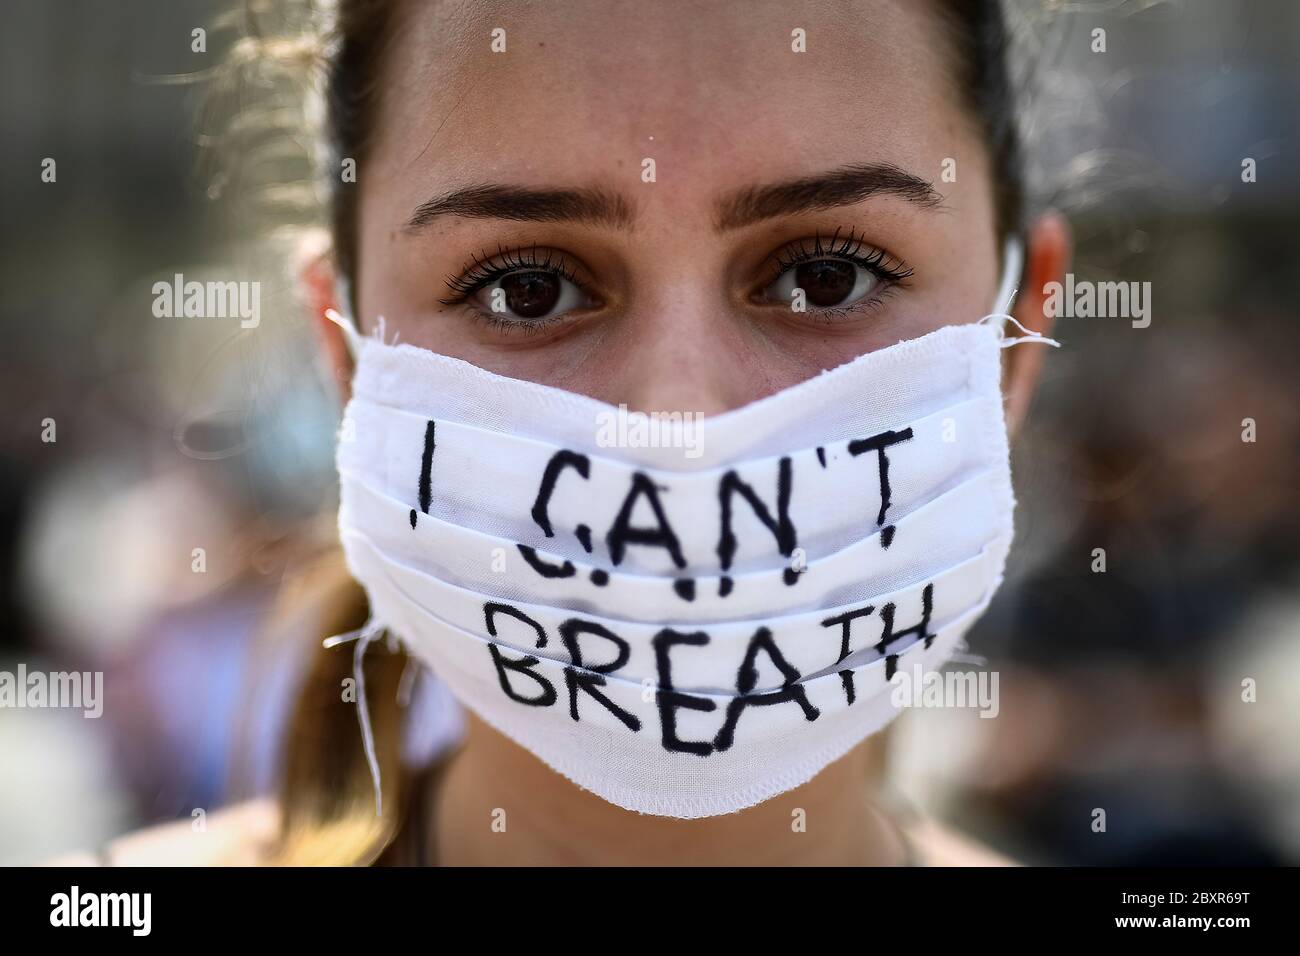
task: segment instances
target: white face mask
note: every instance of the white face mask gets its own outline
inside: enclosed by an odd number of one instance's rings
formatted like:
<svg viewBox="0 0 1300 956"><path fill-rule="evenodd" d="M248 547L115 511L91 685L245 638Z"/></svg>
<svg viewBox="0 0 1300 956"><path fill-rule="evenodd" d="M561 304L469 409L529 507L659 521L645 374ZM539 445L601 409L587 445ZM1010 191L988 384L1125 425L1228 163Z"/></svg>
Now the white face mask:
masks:
<svg viewBox="0 0 1300 956"><path fill-rule="evenodd" d="M696 422L648 421L587 397L497 375L427 350L357 337L358 364L337 452L341 484L340 533L349 568L368 593L373 625L388 628L478 716L583 788L629 810L690 819L736 811L798 786L897 715L889 681L895 672L935 669L951 656L1002 580L1014 506L1000 383L1000 322L950 326L869 354L745 407ZM1010 249L1007 276L1017 275L1018 255Z"/></svg>

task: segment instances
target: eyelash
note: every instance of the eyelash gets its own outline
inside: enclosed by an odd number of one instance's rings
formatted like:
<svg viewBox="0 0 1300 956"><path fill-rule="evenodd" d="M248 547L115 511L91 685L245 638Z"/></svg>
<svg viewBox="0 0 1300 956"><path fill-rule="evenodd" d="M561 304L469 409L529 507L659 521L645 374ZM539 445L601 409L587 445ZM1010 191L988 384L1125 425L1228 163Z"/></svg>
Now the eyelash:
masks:
<svg viewBox="0 0 1300 956"><path fill-rule="evenodd" d="M823 246L823 236L819 233L814 236L811 250L802 244L808 240L802 240L788 245L776 253L772 272L760 288L766 288L803 262L828 258L836 258L851 262L866 269L884 282L892 284L904 281L914 275L914 270L906 267L905 263L886 252L870 245L853 230L840 241L838 228L828 239L829 245Z"/></svg>
<svg viewBox="0 0 1300 956"><path fill-rule="evenodd" d="M485 249L480 256L471 254L471 262L466 264L458 276L446 275L445 282L454 296L437 300L442 304L450 306L463 304L476 292L506 275L522 268L548 272L566 279L586 291L586 286L578 277L572 266L562 256L553 256L549 250L539 259L536 245L527 250L507 250L498 245L496 254L489 254Z"/></svg>
<svg viewBox="0 0 1300 956"><path fill-rule="evenodd" d="M841 240L838 229L827 238L828 245L824 247L821 233L814 234L811 249L801 240L784 247L775 254L769 276L758 289L765 289L803 262L827 258L836 258L853 263L869 271L883 283L872 302L859 302L846 307L828 307L813 312L827 320L856 311L864 306L876 306L900 284L915 273L903 261L878 248L869 245L853 229ZM471 254L471 261L464 266L460 275L444 277L453 296L437 300L445 306L464 305L475 293L506 275L522 268L549 272L572 282L585 293L589 289L562 255L554 256L548 251L539 259L536 245L528 249L508 250L498 245L495 253ZM527 321L513 320L496 314L481 313L477 318L490 327L503 331L522 334L534 334L543 330L560 318Z"/></svg>

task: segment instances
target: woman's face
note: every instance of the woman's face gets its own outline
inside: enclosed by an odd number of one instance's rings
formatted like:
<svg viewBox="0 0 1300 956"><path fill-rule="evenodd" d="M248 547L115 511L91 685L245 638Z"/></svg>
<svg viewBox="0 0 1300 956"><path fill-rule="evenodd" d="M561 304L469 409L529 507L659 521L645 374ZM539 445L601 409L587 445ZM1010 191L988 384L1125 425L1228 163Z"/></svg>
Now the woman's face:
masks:
<svg viewBox="0 0 1300 956"><path fill-rule="evenodd" d="M391 336L511 377L537 381L638 410L715 413L739 406L868 352L949 324L972 322L990 310L999 276L990 169L977 127L950 75L952 51L930 4L881 0L795 5L779 0L722 3L583 0L529 4L447 0L407 10L383 77L385 95L372 150L359 170L357 302L368 331L381 314ZM493 52L493 29L504 28L505 51ZM792 52L796 28L806 34L806 52ZM795 310L796 288L803 289L804 311Z"/></svg>

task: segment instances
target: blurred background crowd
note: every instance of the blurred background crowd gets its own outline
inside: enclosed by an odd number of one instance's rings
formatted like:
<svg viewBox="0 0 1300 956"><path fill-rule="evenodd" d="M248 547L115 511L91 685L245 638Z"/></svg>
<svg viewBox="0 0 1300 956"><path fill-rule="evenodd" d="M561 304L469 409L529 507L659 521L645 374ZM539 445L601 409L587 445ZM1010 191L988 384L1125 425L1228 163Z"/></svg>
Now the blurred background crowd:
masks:
<svg viewBox="0 0 1300 956"><path fill-rule="evenodd" d="M913 800L1022 860L1051 864L1300 863L1300 324L1300 6L1287 0L1014 3L1031 56L1024 57L1025 130L1037 196L1068 213L1077 238L1075 273L1082 279L1151 282L1150 327L1115 318L1062 318L1041 395L1015 455L1018 537L1005 588L968 643L1000 676L1000 717L983 721L974 710L910 712L900 723L891 755L897 786ZM60 710L0 709L0 864L30 862L267 788L273 777L277 735L294 683L293 655L265 642L266 619L284 579L334 506L332 447L338 409L294 295L287 234L251 233L243 208L298 201L208 162L212 114L203 107L234 32L215 28L230 5L209 0L9 0L0 37L1 305L4 327L0 472L0 669L104 671L104 717ZM155 318L150 287L175 275L260 281L262 323ZM256 159L293 168L304 144L265 136ZM41 182L44 158L57 160L56 182ZM206 52L193 50L194 28L208 27ZM225 126L241 122L238 104L218 116ZM1255 182L1242 181L1243 159L1255 160ZM1095 28L1105 29L1106 52L1094 52ZM55 422L57 441L41 440L45 421ZM1106 832L1092 826L1096 809L1106 810Z"/></svg>

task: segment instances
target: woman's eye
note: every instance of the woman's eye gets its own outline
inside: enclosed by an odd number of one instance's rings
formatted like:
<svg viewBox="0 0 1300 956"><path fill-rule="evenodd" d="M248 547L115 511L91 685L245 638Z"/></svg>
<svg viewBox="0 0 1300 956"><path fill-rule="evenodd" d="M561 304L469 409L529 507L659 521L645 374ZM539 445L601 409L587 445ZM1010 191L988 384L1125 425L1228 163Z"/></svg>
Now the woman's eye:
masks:
<svg viewBox="0 0 1300 956"><path fill-rule="evenodd" d="M806 305L819 308L843 307L857 302L877 289L881 284L881 279L870 269L855 262L834 258L819 258L806 260L787 267L778 278L763 291L764 300L772 302L792 302L798 289L803 290Z"/></svg>
<svg viewBox="0 0 1300 956"><path fill-rule="evenodd" d="M483 285L470 296L484 311L508 320L534 321L552 318L570 310L590 305L589 297L574 281L554 271L533 268L513 271L500 276Z"/></svg>

